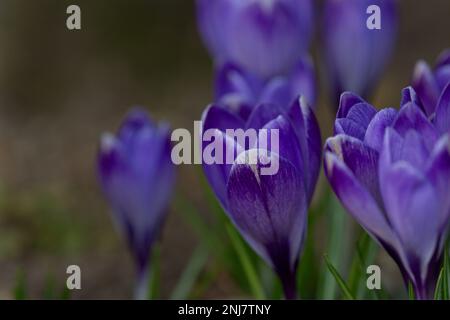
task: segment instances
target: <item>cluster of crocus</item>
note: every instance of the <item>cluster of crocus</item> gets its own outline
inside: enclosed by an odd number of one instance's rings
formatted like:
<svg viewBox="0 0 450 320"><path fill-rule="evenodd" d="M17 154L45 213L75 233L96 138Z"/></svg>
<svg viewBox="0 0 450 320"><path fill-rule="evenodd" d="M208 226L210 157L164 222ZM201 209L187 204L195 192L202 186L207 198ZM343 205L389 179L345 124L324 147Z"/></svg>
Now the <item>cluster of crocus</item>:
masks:
<svg viewBox="0 0 450 320"><path fill-rule="evenodd" d="M306 230L307 210L313 193L320 167L321 147L320 132L314 115L309 106L316 104L316 81L313 64L307 53L313 29L313 0L198 0L198 22L201 35L212 56L216 66L215 89L215 104L207 108L203 116L203 130L215 129L219 139L225 145L225 149L234 151L234 162L230 164L224 159L218 159L217 164L204 164L204 171L223 208L246 241L279 275L287 299L296 297L295 278L299 256ZM275 150L269 142L267 147L261 147L262 132L256 141L240 143L234 138L226 134L227 129L246 129L278 131L279 144ZM279 164L279 170L273 175L262 175L262 168L273 161Z"/></svg>
<svg viewBox="0 0 450 320"><path fill-rule="evenodd" d="M450 49L446 49L438 58L433 71L425 61L419 61L416 65L412 82L412 86L419 96L424 108L424 110L428 116L432 116L438 103L439 99L443 93L444 89L450 84Z"/></svg>
<svg viewBox="0 0 450 320"><path fill-rule="evenodd" d="M138 280L135 295L138 300L147 297L148 287L148 272L151 249L165 216L174 183L174 166L170 158L171 148L169 129L166 124L156 125L142 109L135 109L129 113L116 135L106 134L102 137L98 157L98 172L102 188L112 208L114 219L119 229L125 237L136 262Z"/></svg>
<svg viewBox="0 0 450 320"><path fill-rule="evenodd" d="M378 111L361 98L351 93L344 93L341 98L335 126L335 136L326 140L325 153L325 171L333 189L345 207L370 235L380 243L398 264L406 281L413 284L417 298L424 299L431 297L436 281L446 238L450 213L450 143L448 134L450 127L450 90L444 93L432 116L428 118L413 88L405 88L403 93L400 111L390 108Z"/></svg>
<svg viewBox="0 0 450 320"><path fill-rule="evenodd" d="M217 64L221 65L227 62L231 62L241 66L256 76L265 79L284 74L289 73L308 48L312 33L313 17L313 5L311 0L197 0L197 11L199 30L206 45Z"/></svg>
<svg viewBox="0 0 450 320"><path fill-rule="evenodd" d="M351 91L364 97L368 98L372 91L374 86L379 79L388 61L395 43L397 24L397 7L396 0L325 0L323 18L322 39L324 50L324 56L327 69L327 75L332 97L337 102L341 93L345 91ZM374 5L378 6L380 15L381 29L368 29L367 22L369 15L366 9Z"/></svg>
<svg viewBox="0 0 450 320"><path fill-rule="evenodd" d="M203 130L216 129L216 138L225 143L225 149L234 151L234 162L229 164L223 159L216 159L216 164L204 164L204 171L223 208L242 235L251 246L275 271L279 276L283 285L286 298L296 298L296 271L299 255L306 231L307 209L313 193L319 172L321 153L321 140L318 124L312 111L307 105L304 99L298 98L289 109L270 104L261 104L254 108L247 118L239 117L224 107L213 105L208 107L203 116ZM278 130L279 140L278 153L271 149L269 143L267 149L261 149L259 142L261 137L250 146L250 142L242 144L227 135L225 130L230 129L258 129ZM279 167L278 172L272 175L261 175L261 169L276 158Z"/></svg>

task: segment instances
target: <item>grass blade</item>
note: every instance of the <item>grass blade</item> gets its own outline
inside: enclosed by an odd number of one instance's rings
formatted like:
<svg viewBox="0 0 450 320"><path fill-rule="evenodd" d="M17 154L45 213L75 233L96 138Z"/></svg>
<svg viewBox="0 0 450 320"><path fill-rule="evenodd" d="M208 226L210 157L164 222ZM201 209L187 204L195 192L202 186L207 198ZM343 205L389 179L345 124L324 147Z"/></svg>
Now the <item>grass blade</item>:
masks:
<svg viewBox="0 0 450 320"><path fill-rule="evenodd" d="M245 274L246 274L252 293L256 299L260 300L266 298L261 284L258 278L258 274L253 264L252 263L247 251L233 226L229 222L226 227L228 233L232 244L234 248L237 253L242 265Z"/></svg>
<svg viewBox="0 0 450 320"><path fill-rule="evenodd" d="M441 284L442 291L442 299L445 300L449 300L449 295L450 297L449 290L449 274L450 270L449 257L449 250L448 243L447 243L444 250L444 260L443 264L442 281L442 286Z"/></svg>
<svg viewBox="0 0 450 320"><path fill-rule="evenodd" d="M337 268L341 268L345 262L345 252L350 251L346 249L348 242L348 234L347 230L349 222L348 216L336 197L334 195L329 202L329 205L326 213L330 222L329 224L330 230L328 230L329 239L328 237L327 251L329 260L332 261ZM337 289L336 283L331 274L324 269L322 272L320 280L318 297L322 299L333 299L336 297Z"/></svg>
<svg viewBox="0 0 450 320"><path fill-rule="evenodd" d="M436 286L434 294L434 300L440 300L442 296L442 278L444 270L444 268L442 267L439 274L436 284Z"/></svg>
<svg viewBox="0 0 450 320"><path fill-rule="evenodd" d="M334 266L332 264L327 255L323 255L328 269L341 289L344 294L345 298L349 300L354 300L354 298L350 290L341 276Z"/></svg>
<svg viewBox="0 0 450 320"><path fill-rule="evenodd" d="M199 245L195 250L190 259L188 264L180 278L176 287L172 293L171 299L176 300L180 300L188 298L191 291L199 275L204 268L208 259L208 251L203 245Z"/></svg>
<svg viewBox="0 0 450 320"><path fill-rule="evenodd" d="M23 300L27 299L26 278L25 273L21 270L20 269L17 273L16 278L16 283L14 289L14 296L15 300Z"/></svg>
<svg viewBox="0 0 450 320"><path fill-rule="evenodd" d="M413 286L411 282L408 282L408 294L409 300L415 300L415 294Z"/></svg>

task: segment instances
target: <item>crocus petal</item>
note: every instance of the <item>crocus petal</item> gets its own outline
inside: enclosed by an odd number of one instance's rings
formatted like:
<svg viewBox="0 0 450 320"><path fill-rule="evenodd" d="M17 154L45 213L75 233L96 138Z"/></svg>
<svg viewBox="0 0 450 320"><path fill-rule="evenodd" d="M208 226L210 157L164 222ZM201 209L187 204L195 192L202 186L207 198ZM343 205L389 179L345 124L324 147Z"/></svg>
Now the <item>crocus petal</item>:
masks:
<svg viewBox="0 0 450 320"><path fill-rule="evenodd" d="M224 132L228 129L236 129L244 127L244 122L238 117L225 108L215 105L211 105L204 111L202 117L203 131L210 129L217 129Z"/></svg>
<svg viewBox="0 0 450 320"><path fill-rule="evenodd" d="M227 187L230 211L233 220L236 225L250 242L250 244L258 244L255 249L279 272L292 269L296 263L302 240L306 221L306 204L305 193L301 183L301 173L288 161L273 154L264 154L261 150L253 149L240 154L231 171ZM279 161L279 171L274 175L261 175L262 163L268 163L268 161Z"/></svg>
<svg viewBox="0 0 450 320"><path fill-rule="evenodd" d="M395 235L392 234L389 224L376 201L367 189L362 185L351 171L342 160L340 154L328 151L325 151L325 173L335 193L348 212L357 220L359 224L377 239L381 239L384 242L396 248L395 241ZM327 141L327 144L332 144L332 141Z"/></svg>
<svg viewBox="0 0 450 320"><path fill-rule="evenodd" d="M364 142L365 144L375 150L380 151L383 143L384 133L387 127L392 125L397 115L397 111L392 108L387 108L380 111L374 116L369 124L365 133Z"/></svg>
<svg viewBox="0 0 450 320"><path fill-rule="evenodd" d="M325 57L328 74L331 82L333 98L337 99L342 92L348 90L355 92L363 96L367 97L386 66L394 45L397 26L397 13L395 1L377 0L326 0L323 17L323 38L325 49ZM378 30L370 30L366 24L368 16L366 12L369 5L377 5L382 11L382 28Z"/></svg>
<svg viewBox="0 0 450 320"><path fill-rule="evenodd" d="M450 65L450 49L446 49L441 53L437 59L436 68L440 68L445 66Z"/></svg>
<svg viewBox="0 0 450 320"><path fill-rule="evenodd" d="M432 185L425 179L426 178L411 166L405 162L399 162L392 166L382 169L383 173L380 176L380 182L383 187L381 190L388 216L398 235L408 258L410 268L417 278L424 280L428 274L427 266L433 255L436 248L439 233L438 222L440 217L435 215L439 212L439 203Z"/></svg>
<svg viewBox="0 0 450 320"><path fill-rule="evenodd" d="M215 81L215 95L216 101L220 101L224 96L231 95L238 95L244 102L253 104L257 102L257 93L261 88L262 84L257 78L246 72L236 65L232 63L225 63L216 70Z"/></svg>
<svg viewBox="0 0 450 320"><path fill-rule="evenodd" d="M269 81L267 85L264 88L259 99L260 103L268 103L275 104L282 107L286 107L290 105L291 101L293 98L289 81L285 78L281 77L277 77Z"/></svg>
<svg viewBox="0 0 450 320"><path fill-rule="evenodd" d="M415 104L421 108L424 112L426 112L422 105L422 104L419 97L415 91L410 85L402 90L402 94L401 101L400 105L401 107L410 102Z"/></svg>
<svg viewBox="0 0 450 320"><path fill-rule="evenodd" d="M232 162L227 161L227 155L232 154L237 155L244 150L234 139L226 135L226 131L230 129L232 130L241 129L244 125L241 119L240 119L224 108L212 105L205 110L202 117L203 128L202 129L203 134L209 129L214 130L214 136L213 141L205 141L202 138L202 155L206 147L217 139L217 143L224 146L224 153L222 153L222 159L216 159L213 164L203 161L203 168L209 183L216 194L223 208L227 209L226 189L226 185L231 168Z"/></svg>
<svg viewBox="0 0 450 320"><path fill-rule="evenodd" d="M312 59L307 56L301 59L296 65L291 73L289 78L289 82L291 85L291 97L303 96L311 107L315 108L317 100L317 81L313 63ZM293 103L290 100L289 103Z"/></svg>
<svg viewBox="0 0 450 320"><path fill-rule="evenodd" d="M214 56L216 60L222 62L226 60L228 56L228 31L229 23L231 20L235 10L234 1L224 0L197 0L197 18L199 30L203 40L210 53Z"/></svg>
<svg viewBox="0 0 450 320"><path fill-rule="evenodd" d="M436 81L440 89L445 88L446 85L450 83L450 64L449 64L436 69L435 74Z"/></svg>
<svg viewBox="0 0 450 320"><path fill-rule="evenodd" d="M347 115L350 109L356 104L361 103L365 103L365 100L363 99L359 96L351 92L345 92L341 94L339 104L338 111L336 117L337 118L345 118Z"/></svg>
<svg viewBox="0 0 450 320"><path fill-rule="evenodd" d="M421 134L426 142L429 150L431 150L433 145L437 140L438 135L437 131L426 117L425 115L418 106L412 103L408 103L403 106L399 112L397 117L393 124L393 128L401 135L404 136L407 132L411 130L415 130Z"/></svg>
<svg viewBox="0 0 450 320"><path fill-rule="evenodd" d="M249 130L249 128L257 130L263 128L266 124L280 115L284 113L284 110L280 106L273 104L265 103L256 106L253 110L249 117L249 118L245 127Z"/></svg>
<svg viewBox="0 0 450 320"><path fill-rule="evenodd" d="M377 171L378 167L378 152L371 148L364 145L363 141L344 135L338 135L333 138L328 139L326 145L327 150L332 152L340 158L358 181L372 196L374 200L381 204L380 197Z"/></svg>
<svg viewBox="0 0 450 320"><path fill-rule="evenodd" d="M437 105L435 117L434 122L437 128L441 134L446 133L450 131L450 82L445 88L440 96L439 101Z"/></svg>
<svg viewBox="0 0 450 320"><path fill-rule="evenodd" d="M220 202L226 213L228 213L228 204L226 186L232 166L234 158L235 158L245 150L238 144L236 140L219 130L215 129L214 132L214 142L223 147L222 157L215 153L214 163L207 163L204 159L202 164L204 172L210 185ZM210 142L204 141L202 150L204 151L207 146ZM229 156L233 154L233 159Z"/></svg>
<svg viewBox="0 0 450 320"><path fill-rule="evenodd" d="M309 34L310 30L303 29L303 22L299 22L298 12L304 15L309 15L312 13L306 11L300 12L292 9L283 2L279 1L253 1L242 8L235 17L230 24L230 32L228 36L233 40L229 42L231 59L257 75L266 79L287 72L296 62L303 53L306 48L309 41Z"/></svg>
<svg viewBox="0 0 450 320"><path fill-rule="evenodd" d="M440 93L439 87L431 70L427 63L423 61L419 61L416 65L412 81L412 85L415 90L419 96L427 115L430 116L434 113L436 104Z"/></svg>
<svg viewBox="0 0 450 320"><path fill-rule="evenodd" d="M304 172L304 161L299 142L295 130L291 127L291 122L281 115L268 123L262 128L267 131L261 130L259 131L258 144L257 148L263 148L272 152L276 152L281 157L291 162L300 172ZM272 141L270 132L275 129L277 131L278 139Z"/></svg>
<svg viewBox="0 0 450 320"><path fill-rule="evenodd" d="M310 202L311 201L321 166L322 146L320 130L316 117L303 96L301 96L292 104L288 114L291 121L296 132L302 153L306 176L307 195Z"/></svg>
<svg viewBox="0 0 450 320"><path fill-rule="evenodd" d="M352 106L347 112L345 118L340 118L335 121L335 134L346 134L352 136L361 140L364 140L365 133L368 126L371 120L376 113L376 109L367 103L363 102L364 103L358 103Z"/></svg>
<svg viewBox="0 0 450 320"><path fill-rule="evenodd" d="M439 219L439 225L443 233L444 229L448 223L450 212L450 197L448 197L448 190L450 190L450 138L448 134L446 134L437 142L428 163L426 171L426 175L429 180L436 190L439 199L438 203L443 207L440 211L442 215Z"/></svg>

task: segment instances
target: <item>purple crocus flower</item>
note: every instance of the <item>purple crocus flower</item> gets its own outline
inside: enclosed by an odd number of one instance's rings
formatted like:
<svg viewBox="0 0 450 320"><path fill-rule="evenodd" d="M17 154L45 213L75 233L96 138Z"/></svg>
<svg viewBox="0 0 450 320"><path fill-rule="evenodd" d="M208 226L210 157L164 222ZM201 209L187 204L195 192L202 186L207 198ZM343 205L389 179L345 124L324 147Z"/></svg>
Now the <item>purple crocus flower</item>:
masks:
<svg viewBox="0 0 450 320"><path fill-rule="evenodd" d="M211 105L203 114L203 134L211 129L215 131L215 139L222 142L226 150L231 150L234 161L226 162L225 153L220 157L216 155L216 162L212 164L204 164L204 171L211 186L225 211L244 238L250 245L275 271L280 277L287 298L296 298L295 278L299 255L304 240L307 217L307 209L312 196L320 168L321 148L320 132L315 116L303 98L298 98L288 109L269 104L261 104L254 108L246 121L223 106ZM278 130L279 144L277 153L272 147L274 140L264 149L261 145L263 134L261 129ZM260 135L252 143L251 139L240 142L228 133L227 129L242 130L253 129ZM263 175L261 170L274 161L279 164L278 171L272 175ZM207 144L203 144L203 153Z"/></svg>
<svg viewBox="0 0 450 320"><path fill-rule="evenodd" d="M387 108L379 111L359 97L347 92L342 95L335 125L335 136L326 140L325 155L325 172L335 193L348 211L375 240L381 244L397 263L405 279L413 284L417 297L421 299L431 298L435 285L442 255L450 213L450 142L448 132L450 121L445 129L425 115L412 87L403 90L401 110ZM449 100L447 98L445 117L450 109Z"/></svg>
<svg viewBox="0 0 450 320"><path fill-rule="evenodd" d="M102 188L112 208L113 216L119 230L124 234L136 263L138 280L136 291L136 298L146 298L148 285L147 277L151 249L165 216L174 183L174 166L170 158L171 146L169 129L166 124L156 125L142 109L135 109L128 114L116 135L106 134L102 137L98 157L98 172Z"/></svg>
<svg viewBox="0 0 450 320"><path fill-rule="evenodd" d="M217 63L221 64L230 61L243 67L247 70L265 79L286 73L295 65L308 48L312 32L313 18L313 5L312 0L197 0L197 11L199 30L206 45Z"/></svg>
<svg viewBox="0 0 450 320"><path fill-rule="evenodd" d="M446 49L438 58L433 71L425 61L419 61L416 65L411 86L414 88L423 104L426 113L429 117L434 113L440 97L443 93L444 89L450 84L450 49Z"/></svg>
<svg viewBox="0 0 450 320"><path fill-rule="evenodd" d="M332 97L337 101L342 91L351 91L367 98L371 93L374 86L380 77L387 63L392 52L396 36L397 24L397 6L395 0L325 0L322 31L326 65ZM366 22L370 16L367 11L370 5L377 5L380 9L381 29L369 29Z"/></svg>
<svg viewBox="0 0 450 320"><path fill-rule="evenodd" d="M290 73L286 76L278 76L265 81L245 71L238 66L231 63L227 63L218 68L216 73L215 88L215 100L218 104L225 105L232 110L243 116L250 113L253 106L263 103L268 103L286 107L291 105L296 98L301 95L307 100L310 105L314 107L316 103L317 92L316 87L316 78L312 61L308 56L300 60Z"/></svg>

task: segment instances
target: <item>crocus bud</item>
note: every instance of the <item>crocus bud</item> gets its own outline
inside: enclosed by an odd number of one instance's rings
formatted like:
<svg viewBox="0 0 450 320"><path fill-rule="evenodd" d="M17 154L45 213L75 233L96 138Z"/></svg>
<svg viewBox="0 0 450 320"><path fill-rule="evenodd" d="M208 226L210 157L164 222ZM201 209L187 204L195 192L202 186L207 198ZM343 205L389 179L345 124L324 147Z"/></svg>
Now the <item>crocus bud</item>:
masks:
<svg viewBox="0 0 450 320"><path fill-rule="evenodd" d="M254 108L246 122L225 108L218 106L210 106L203 114L203 132L214 130L216 140L227 152L217 153L215 163L202 165L207 179L225 211L247 242L275 271L280 277L287 298L295 298L295 277L298 260L305 233L307 217L307 209L311 200L319 172L321 153L321 141L319 128L314 115L303 98L298 98L288 109L268 104L261 104ZM264 174L264 170L274 163L278 163L278 169L271 174ZM244 140L232 136L238 134L239 130L247 135ZM272 140L272 132L276 132L277 141ZM204 153L209 143L204 143L203 149Z"/></svg>
<svg viewBox="0 0 450 320"><path fill-rule="evenodd" d="M227 61L235 63L260 77L265 79L288 72L302 56L308 48L313 28L313 4L311 0L197 0L197 6L198 24L201 35L216 63L221 64Z"/></svg>
<svg viewBox="0 0 450 320"><path fill-rule="evenodd" d="M310 105L314 107L316 102L317 93L316 82L316 77L312 60L308 57L303 57L296 65L290 73L285 76L279 76L265 81L254 75L231 63L227 63L219 67L216 72L215 91L215 100L219 104L227 107L246 119L254 106L264 103L275 104L284 108L287 110L298 96L303 96Z"/></svg>
<svg viewBox="0 0 450 320"><path fill-rule="evenodd" d="M324 9L322 33L325 59L331 95L337 102L341 93L345 91L351 91L367 98L381 76L391 55L396 36L397 24L397 6L395 0L326 0ZM371 15L377 13L369 9L378 6L379 10L380 29L372 28L370 23Z"/></svg>
<svg viewBox="0 0 450 320"><path fill-rule="evenodd" d="M399 111L389 108L378 111L361 98L351 93L344 93L341 98L341 102L335 124L335 136L327 140L325 150L325 172L334 191L346 209L376 241L384 247L398 265L406 281L412 283L415 289L416 297L420 299L432 298L440 266L450 214L450 142L448 133L441 134L438 129L426 116L421 107L414 102L415 93L411 87L403 91L403 105Z"/></svg>
<svg viewBox="0 0 450 320"><path fill-rule="evenodd" d="M169 129L166 124L158 125L152 122L143 110L137 109L130 112L124 121L116 135L106 134L102 137L98 157L98 173L103 191L112 209L113 217L119 230L127 240L131 252L136 263L138 280L136 291L136 298L146 298L148 285L147 278L151 248L158 234L165 216L174 183L174 166L170 158L171 148Z"/></svg>
<svg viewBox="0 0 450 320"><path fill-rule="evenodd" d="M439 56L435 65L434 69L431 69L429 65L424 61L419 61L416 65L412 81L412 86L415 90L421 101L428 116L430 116L435 112L440 98L443 93L443 90L447 87L450 82L450 49L447 49Z"/></svg>

